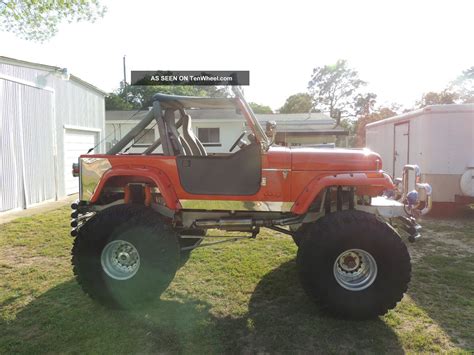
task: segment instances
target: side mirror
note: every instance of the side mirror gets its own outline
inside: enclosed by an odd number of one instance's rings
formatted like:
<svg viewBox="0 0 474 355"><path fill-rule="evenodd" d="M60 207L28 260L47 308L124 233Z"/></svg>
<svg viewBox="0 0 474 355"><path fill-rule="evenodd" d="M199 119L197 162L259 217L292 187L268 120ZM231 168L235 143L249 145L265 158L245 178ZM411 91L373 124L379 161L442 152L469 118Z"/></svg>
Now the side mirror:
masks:
<svg viewBox="0 0 474 355"><path fill-rule="evenodd" d="M275 140L277 131L277 125L275 121L267 121L266 126L266 135L270 140L272 144Z"/></svg>

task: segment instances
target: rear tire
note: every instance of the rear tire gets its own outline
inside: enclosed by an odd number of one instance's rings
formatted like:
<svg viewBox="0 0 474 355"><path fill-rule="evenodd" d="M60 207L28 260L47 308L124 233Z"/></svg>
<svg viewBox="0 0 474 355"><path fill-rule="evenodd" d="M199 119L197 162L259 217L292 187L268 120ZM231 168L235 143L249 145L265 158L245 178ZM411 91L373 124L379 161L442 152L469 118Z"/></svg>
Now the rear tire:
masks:
<svg viewBox="0 0 474 355"><path fill-rule="evenodd" d="M406 292L411 275L410 257L406 247L396 232L387 224L378 220L375 216L364 212L351 210L331 214L304 228L297 257L300 278L303 286L308 295L322 304L324 308L334 314L348 318L365 319L385 314L388 310L394 308Z"/></svg>
<svg viewBox="0 0 474 355"><path fill-rule="evenodd" d="M174 277L179 261L179 246L176 234L164 221L160 215L148 208L138 205L120 205L111 207L100 212L89 220L80 230L74 242L72 253L73 270L77 280L86 294L104 305L116 308L139 308L158 298L162 292L166 289Z"/></svg>

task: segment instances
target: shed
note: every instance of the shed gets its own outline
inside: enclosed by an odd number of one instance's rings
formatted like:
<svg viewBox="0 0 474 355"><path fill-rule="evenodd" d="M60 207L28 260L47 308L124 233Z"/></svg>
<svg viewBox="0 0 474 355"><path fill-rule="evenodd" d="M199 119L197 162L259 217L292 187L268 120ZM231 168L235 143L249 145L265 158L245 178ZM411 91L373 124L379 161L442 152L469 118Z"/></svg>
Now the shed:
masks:
<svg viewBox="0 0 474 355"><path fill-rule="evenodd" d="M79 155L85 153L102 140L105 129L105 107L104 102L105 92L69 73L67 69L4 57L0 57L0 212L13 209L25 208L38 203L50 200L56 200L78 191L78 180L72 177L71 170L72 163L76 161ZM99 145L94 152L102 152L103 148Z"/></svg>
<svg viewBox="0 0 474 355"><path fill-rule="evenodd" d="M384 169L395 177L401 177L403 166L407 164L417 164L421 169L423 179L433 186L433 201L439 203L450 203L474 197L474 104L453 104L451 105L434 105L418 110L369 124L366 127L366 137L367 147L379 153L383 160Z"/></svg>
<svg viewBox="0 0 474 355"><path fill-rule="evenodd" d="M287 114L283 113L271 114L257 114L257 117L264 128L267 121L274 121L277 125L277 133L275 141L279 144L287 146L335 146L337 142L342 146L347 146L347 139L349 134L348 130L336 124L335 120L323 113L319 112L312 112L308 113L291 113Z"/></svg>

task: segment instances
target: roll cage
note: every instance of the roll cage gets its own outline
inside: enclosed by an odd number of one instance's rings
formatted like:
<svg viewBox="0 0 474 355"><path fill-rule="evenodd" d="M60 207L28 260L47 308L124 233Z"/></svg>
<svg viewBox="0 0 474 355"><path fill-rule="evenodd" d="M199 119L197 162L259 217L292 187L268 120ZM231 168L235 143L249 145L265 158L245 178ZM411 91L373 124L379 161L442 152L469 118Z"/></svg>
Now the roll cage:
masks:
<svg viewBox="0 0 474 355"><path fill-rule="evenodd" d="M257 141L265 152L270 144L269 140L260 124L250 106L245 100L242 93L238 87L233 87L234 98L226 98L196 97L189 96L171 95L157 93L152 97L153 104L152 108L143 119L106 153L110 155L120 154L125 148L129 147L130 143L139 136L141 132L145 129L155 120L158 127L159 137L141 154L146 155L153 153L160 145L162 146L163 154L167 156L189 155L200 156L205 156L206 152L200 141L194 134L191 128L191 117L186 110L189 109L213 109L232 108L239 111L243 116L248 126L252 131ZM182 128L182 134L178 131ZM175 119L179 116L178 120Z"/></svg>

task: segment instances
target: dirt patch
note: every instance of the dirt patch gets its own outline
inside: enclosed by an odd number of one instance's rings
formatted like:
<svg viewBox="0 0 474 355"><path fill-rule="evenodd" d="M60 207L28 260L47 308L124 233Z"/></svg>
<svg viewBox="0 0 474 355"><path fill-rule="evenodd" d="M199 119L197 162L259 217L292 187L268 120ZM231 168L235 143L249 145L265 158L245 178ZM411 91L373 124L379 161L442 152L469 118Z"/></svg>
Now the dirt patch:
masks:
<svg viewBox="0 0 474 355"><path fill-rule="evenodd" d="M433 242L445 244L461 251L466 252L470 254L474 254L474 243L470 241L463 240L459 240L458 237L459 232L436 232L436 238L432 240Z"/></svg>
<svg viewBox="0 0 474 355"><path fill-rule="evenodd" d="M423 227L421 240L414 243L407 243L408 248L413 262L417 262L426 255L433 255L433 254L450 256L454 253L459 254L474 254L474 233L466 233L466 230L472 225L474 231L474 221L468 220L430 220L425 223L421 222Z"/></svg>
<svg viewBox="0 0 474 355"><path fill-rule="evenodd" d="M435 230L439 228L444 230L448 229L452 231L457 231L455 230L464 231L467 229L471 229L473 231L471 235L474 237L474 218L445 219L434 219L431 218L420 221L420 224L425 225L427 228Z"/></svg>
<svg viewBox="0 0 474 355"><path fill-rule="evenodd" d="M4 248L0 249L0 266L2 266L10 269L28 266L44 264L48 264L55 263L55 260L52 258L44 256L32 255L30 251L27 247L14 247L10 248Z"/></svg>

